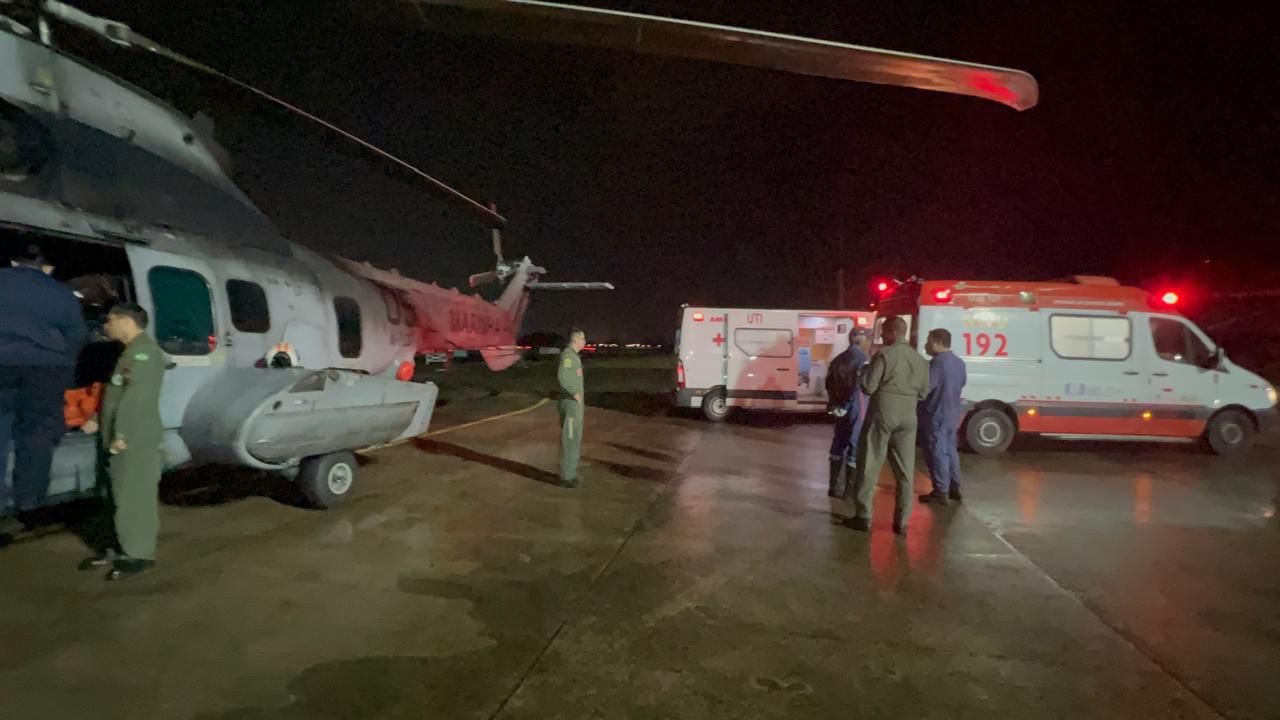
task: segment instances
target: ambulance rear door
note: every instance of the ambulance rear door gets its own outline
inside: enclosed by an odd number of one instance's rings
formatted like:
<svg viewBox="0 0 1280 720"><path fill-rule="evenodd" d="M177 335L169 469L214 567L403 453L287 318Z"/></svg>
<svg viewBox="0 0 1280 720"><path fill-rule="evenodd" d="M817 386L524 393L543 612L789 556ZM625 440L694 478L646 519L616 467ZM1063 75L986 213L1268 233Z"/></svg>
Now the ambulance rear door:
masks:
<svg viewBox="0 0 1280 720"><path fill-rule="evenodd" d="M728 366L727 371L729 404L733 406L768 409L794 408L798 395L797 351L798 347L798 312L793 310L734 310L726 311L729 332Z"/></svg>
<svg viewBox="0 0 1280 720"><path fill-rule="evenodd" d="M677 344L680 369L677 376L683 378L683 386L677 394L678 404L683 407L701 407L701 398L712 389L725 386L727 377L728 333L725 310L714 308L689 308L684 308Z"/></svg>

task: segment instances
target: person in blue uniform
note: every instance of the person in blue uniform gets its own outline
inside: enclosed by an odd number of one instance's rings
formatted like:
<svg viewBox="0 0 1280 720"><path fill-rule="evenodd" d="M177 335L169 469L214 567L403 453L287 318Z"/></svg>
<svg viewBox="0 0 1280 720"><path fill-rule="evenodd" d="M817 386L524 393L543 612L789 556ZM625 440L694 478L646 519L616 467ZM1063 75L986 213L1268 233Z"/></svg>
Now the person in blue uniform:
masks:
<svg viewBox="0 0 1280 720"><path fill-rule="evenodd" d="M51 277L53 268L45 259L39 246L31 245L21 249L11 261L11 267L0 270L0 517L10 505L5 477L11 440L14 452L12 506L16 512L32 511L44 504L48 488L53 451L66 429L64 423L64 394L73 384L76 361L87 335L79 301L69 287Z"/></svg>
<svg viewBox="0 0 1280 720"><path fill-rule="evenodd" d="M946 505L949 500L962 500L959 455L957 445L957 434L963 416L962 391L968 378L964 361L952 352L950 332L944 329L933 329L927 336L925 350L931 357L929 372L931 390L922 405L924 448L933 487L931 492L919 497L920 503Z"/></svg>
<svg viewBox="0 0 1280 720"><path fill-rule="evenodd" d="M858 444L866 409L866 399L859 385L860 374L868 361L870 338L868 331L856 327L849 335L849 347L832 360L825 382L828 399L828 411L837 418L829 454L829 498L845 498L850 479L854 477Z"/></svg>

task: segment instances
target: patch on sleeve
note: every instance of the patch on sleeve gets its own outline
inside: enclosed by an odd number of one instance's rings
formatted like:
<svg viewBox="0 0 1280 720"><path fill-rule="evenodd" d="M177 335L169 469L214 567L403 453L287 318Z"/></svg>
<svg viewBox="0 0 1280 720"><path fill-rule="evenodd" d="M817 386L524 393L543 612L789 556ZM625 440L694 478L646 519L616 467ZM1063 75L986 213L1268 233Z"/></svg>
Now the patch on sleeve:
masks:
<svg viewBox="0 0 1280 720"><path fill-rule="evenodd" d="M566 357L564 360L564 367L568 368L572 368L573 367L573 363L571 358Z"/></svg>
<svg viewBox="0 0 1280 720"><path fill-rule="evenodd" d="M121 373L117 373L112 376L110 381L112 385L118 386L122 386L124 383L124 378Z"/></svg>
<svg viewBox="0 0 1280 720"><path fill-rule="evenodd" d="M139 352L134 354L134 359L140 361L145 361L149 360L149 355L144 352Z"/></svg>

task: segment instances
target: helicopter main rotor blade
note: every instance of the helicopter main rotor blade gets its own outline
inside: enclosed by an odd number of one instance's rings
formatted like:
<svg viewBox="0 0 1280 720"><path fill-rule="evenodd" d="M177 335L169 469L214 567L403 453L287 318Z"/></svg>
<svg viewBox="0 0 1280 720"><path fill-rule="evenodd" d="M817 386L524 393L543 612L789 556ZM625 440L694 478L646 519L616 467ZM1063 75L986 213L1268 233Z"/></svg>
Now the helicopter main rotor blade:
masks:
<svg viewBox="0 0 1280 720"><path fill-rule="evenodd" d="M496 228L506 225L506 218L484 204L470 197L408 162L333 124L267 92L175 51L134 31L126 24L92 15L55 0L44 0L43 10L63 21L99 35L118 45L140 48L242 88L291 112L318 124L375 154L407 170L424 181L437 192L478 214Z"/></svg>
<svg viewBox="0 0 1280 720"><path fill-rule="evenodd" d="M1038 101L1038 83L1030 74L1018 70L736 27L536 0L404 0L419 7L436 6L443 10L425 15L430 28L437 30L618 49L641 53L729 63L837 79L907 87L976 97L1000 103L1021 111L1035 106Z"/></svg>

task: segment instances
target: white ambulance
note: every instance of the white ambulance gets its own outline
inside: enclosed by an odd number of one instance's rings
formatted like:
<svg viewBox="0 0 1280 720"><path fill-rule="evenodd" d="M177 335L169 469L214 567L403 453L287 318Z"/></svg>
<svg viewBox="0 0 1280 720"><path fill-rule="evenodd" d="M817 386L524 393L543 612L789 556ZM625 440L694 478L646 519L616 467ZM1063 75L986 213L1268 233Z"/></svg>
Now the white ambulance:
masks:
<svg viewBox="0 0 1280 720"><path fill-rule="evenodd" d="M849 332L856 327L873 329L875 313L858 311L715 308L684 306L675 348L677 363L676 406L699 409L711 421L723 421L733 407L759 409L821 412L826 410L825 378L830 361L848 347Z"/></svg>
<svg viewBox="0 0 1280 720"><path fill-rule="evenodd" d="M1062 282L913 281L890 287L879 304L880 321L894 314L909 321L911 343L922 351L928 331L939 327L952 333L952 349L967 362L968 382L963 396L968 409L961 436L971 449L986 456L1006 451L1017 432L1072 439L1202 442L1219 455L1243 450L1276 416L1277 390L1259 376L1232 363L1217 344L1175 309L1179 299L1174 291L1154 295L1104 277L1078 276Z"/></svg>

